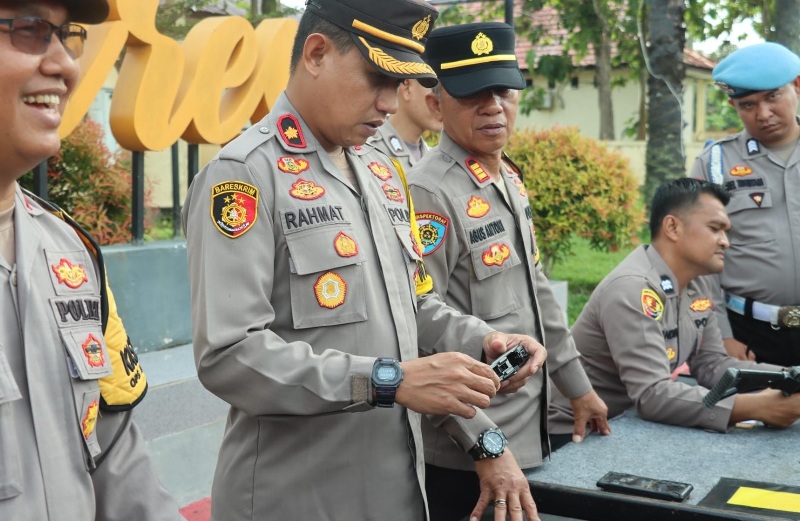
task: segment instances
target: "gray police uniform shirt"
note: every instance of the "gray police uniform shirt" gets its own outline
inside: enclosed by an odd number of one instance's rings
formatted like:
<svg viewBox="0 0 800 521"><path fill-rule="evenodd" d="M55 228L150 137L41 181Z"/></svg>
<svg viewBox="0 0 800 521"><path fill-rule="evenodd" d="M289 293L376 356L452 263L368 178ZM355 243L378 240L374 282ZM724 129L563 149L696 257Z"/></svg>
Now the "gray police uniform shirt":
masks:
<svg viewBox="0 0 800 521"><path fill-rule="evenodd" d="M501 176L509 197L508 202L478 162L443 132L440 144L422 159L409 175L409 182L422 239L425 264L434 281L434 290L449 304L461 312L479 317L497 330L530 335L548 348L547 370L538 372L525 387L513 394L501 394L493 398L487 414L502 429L521 468L529 468L541 464L543 453L549 451L545 413L547 409L548 370L557 386L571 397L580 397L591 389L578 358L578 354L551 289L536 260L537 250L530 205L518 173L506 168ZM423 420L426 462L441 467L464 470L475 470L472 458L452 442L445 432ZM480 349L463 346L460 350L480 360L482 353ZM423 351L434 340L422 336L420 341Z"/></svg>
<svg viewBox="0 0 800 521"><path fill-rule="evenodd" d="M224 148L193 182L182 211L187 240L192 298L193 340L199 378L205 387L231 405L212 488L212 518L228 521L258 519L373 519L418 520L424 517L424 472L420 415L401 406L372 409L367 403L366 388L376 356L411 360L418 356L417 333L445 345L466 345L480 350L484 336L494 331L476 318L459 315L432 293L416 298L414 278L420 256L412 241L407 198L403 184L387 157L368 146L348 148L345 154L360 185L360 195L335 166L283 93L269 115ZM476 441L483 425L479 420L470 436Z"/></svg>
<svg viewBox="0 0 800 521"><path fill-rule="evenodd" d="M748 297L763 303L775 305L800 305L800 196L800 152L794 151L786 164L745 131L725 138L708 147L695 160L690 175L695 178L702 179L719 184L730 190L732 198L726 208L731 222L731 228L728 234L730 246L725 255L725 268L720 276L714 276L723 290L742 297ZM733 337L722 292L717 290L715 296L718 318L723 338Z"/></svg>
<svg viewBox="0 0 800 521"><path fill-rule="evenodd" d="M571 330L581 356L581 360L593 387L609 408L609 418L617 417L633 406L641 418L657 422L726 432L735 396L726 398L710 409L703 406L702 399L729 367L745 368L778 369L770 365L739 361L728 356L723 348L710 291L702 278L695 279L679 293L675 276L654 247L642 245L638 247L599 283ZM567 400L554 391L549 418L552 432L559 434L572 432L572 414ZM670 376L686 362L699 386L673 380Z"/></svg>
<svg viewBox="0 0 800 521"><path fill-rule="evenodd" d="M401 165L405 172L409 172L410 170L417 162L406 144L391 124L390 122L391 118L387 118L383 125L378 128L378 132L368 140L368 144L381 151L388 156L397 160ZM421 152L423 156L430 150L424 140L421 141Z"/></svg>
<svg viewBox="0 0 800 521"><path fill-rule="evenodd" d="M147 454L143 438L131 420L131 412L99 411L100 395L98 379L111 373L110 356L101 328L99 272L92 257L72 228L28 199L18 187L15 197L16 264L12 267L0 257L0 520L87 521L113 519L181 520L177 505L160 486ZM106 451L119 431L112 450Z"/></svg>

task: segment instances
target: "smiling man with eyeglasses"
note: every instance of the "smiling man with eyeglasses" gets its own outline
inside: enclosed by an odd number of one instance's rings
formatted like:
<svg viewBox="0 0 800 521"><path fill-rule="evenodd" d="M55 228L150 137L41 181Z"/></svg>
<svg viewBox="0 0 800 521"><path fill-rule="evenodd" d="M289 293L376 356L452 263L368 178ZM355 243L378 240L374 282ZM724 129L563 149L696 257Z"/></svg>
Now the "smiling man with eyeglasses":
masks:
<svg viewBox="0 0 800 521"><path fill-rule="evenodd" d="M131 417L133 408L144 396L148 385L117 312L111 291L106 286L99 249L87 234L49 204L22 190L16 181L37 164L56 154L61 146L58 130L68 98L79 80L78 58L87 35L84 28L71 22L100 23L110 11L106 0L22 1L0 0L0 520L72 521L115 520L182 521L175 502L160 485L142 437Z"/></svg>

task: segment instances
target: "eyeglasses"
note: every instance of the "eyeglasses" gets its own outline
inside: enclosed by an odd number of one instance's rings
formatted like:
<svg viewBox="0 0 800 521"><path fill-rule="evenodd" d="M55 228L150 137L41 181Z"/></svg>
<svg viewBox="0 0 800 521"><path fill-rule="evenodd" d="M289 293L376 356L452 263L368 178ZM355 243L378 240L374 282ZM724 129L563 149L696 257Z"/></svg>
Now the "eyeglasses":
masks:
<svg viewBox="0 0 800 521"><path fill-rule="evenodd" d="M45 54L55 33L59 40L71 56L76 59L82 55L87 34L86 30L78 24L66 23L60 26L55 25L48 21L37 17L21 17L10 19L0 19L0 25L8 26L8 32L12 44L17 50L34 55L40 55Z"/></svg>

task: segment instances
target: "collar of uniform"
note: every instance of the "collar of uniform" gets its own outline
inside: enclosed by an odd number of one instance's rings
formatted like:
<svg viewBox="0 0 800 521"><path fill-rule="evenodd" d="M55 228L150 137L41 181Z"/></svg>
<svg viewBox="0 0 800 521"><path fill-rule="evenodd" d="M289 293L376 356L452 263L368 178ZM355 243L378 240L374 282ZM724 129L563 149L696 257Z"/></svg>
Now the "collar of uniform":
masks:
<svg viewBox="0 0 800 521"><path fill-rule="evenodd" d="M21 209L25 209L30 215L35 216L41 215L44 211L37 202L25 196L19 184L17 183L15 197L15 207L17 210Z"/></svg>
<svg viewBox="0 0 800 521"><path fill-rule="evenodd" d="M448 136L443 130L437 149L451 157L468 175L476 187L480 188L491 184L491 176L487 174L488 178L482 182L470 171L466 161L471 158L475 159L470 153L465 150Z"/></svg>
<svg viewBox="0 0 800 521"><path fill-rule="evenodd" d="M647 257L652 267L648 272L648 280L659 292L659 293L667 298L675 298L679 293L679 289L674 274L655 248L651 244L646 250ZM671 291L667 291L663 288L662 283L663 277L667 277L671 282L674 289Z"/></svg>
<svg viewBox="0 0 800 521"><path fill-rule="evenodd" d="M378 130L378 134L385 143L387 147L387 149L391 151L393 155L400 156L409 156L410 152L406 147L404 140L399 135L394 127L390 124L390 118L387 118L382 126ZM395 142L399 144L401 150L397 150Z"/></svg>
<svg viewBox="0 0 800 521"><path fill-rule="evenodd" d="M269 113L268 117L264 120L266 123L262 132L276 135L276 140L286 152L294 154L303 154L317 151L320 147L318 142L297 111L289 100L284 90L278 98ZM279 126L282 118L288 114L296 120L300 127L298 130L306 146L301 147L293 146L282 139Z"/></svg>

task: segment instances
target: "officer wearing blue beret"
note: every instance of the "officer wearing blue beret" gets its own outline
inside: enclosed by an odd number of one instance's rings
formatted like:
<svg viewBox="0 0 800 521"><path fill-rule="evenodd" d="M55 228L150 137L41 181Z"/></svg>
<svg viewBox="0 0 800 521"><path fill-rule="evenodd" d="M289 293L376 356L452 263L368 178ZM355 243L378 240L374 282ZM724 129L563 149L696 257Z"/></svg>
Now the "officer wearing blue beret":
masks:
<svg viewBox="0 0 800 521"><path fill-rule="evenodd" d="M724 271L716 278L716 308L726 349L734 357L788 366L800 364L800 220L800 125L797 114L800 85L800 58L788 49L776 43L768 42L739 49L721 61L713 70L714 81L729 97L729 102L736 110L745 128L741 133L726 137L707 148L695 161L691 176L721 184L731 192L731 201L727 208L732 226L729 234L730 248L726 254Z"/></svg>

